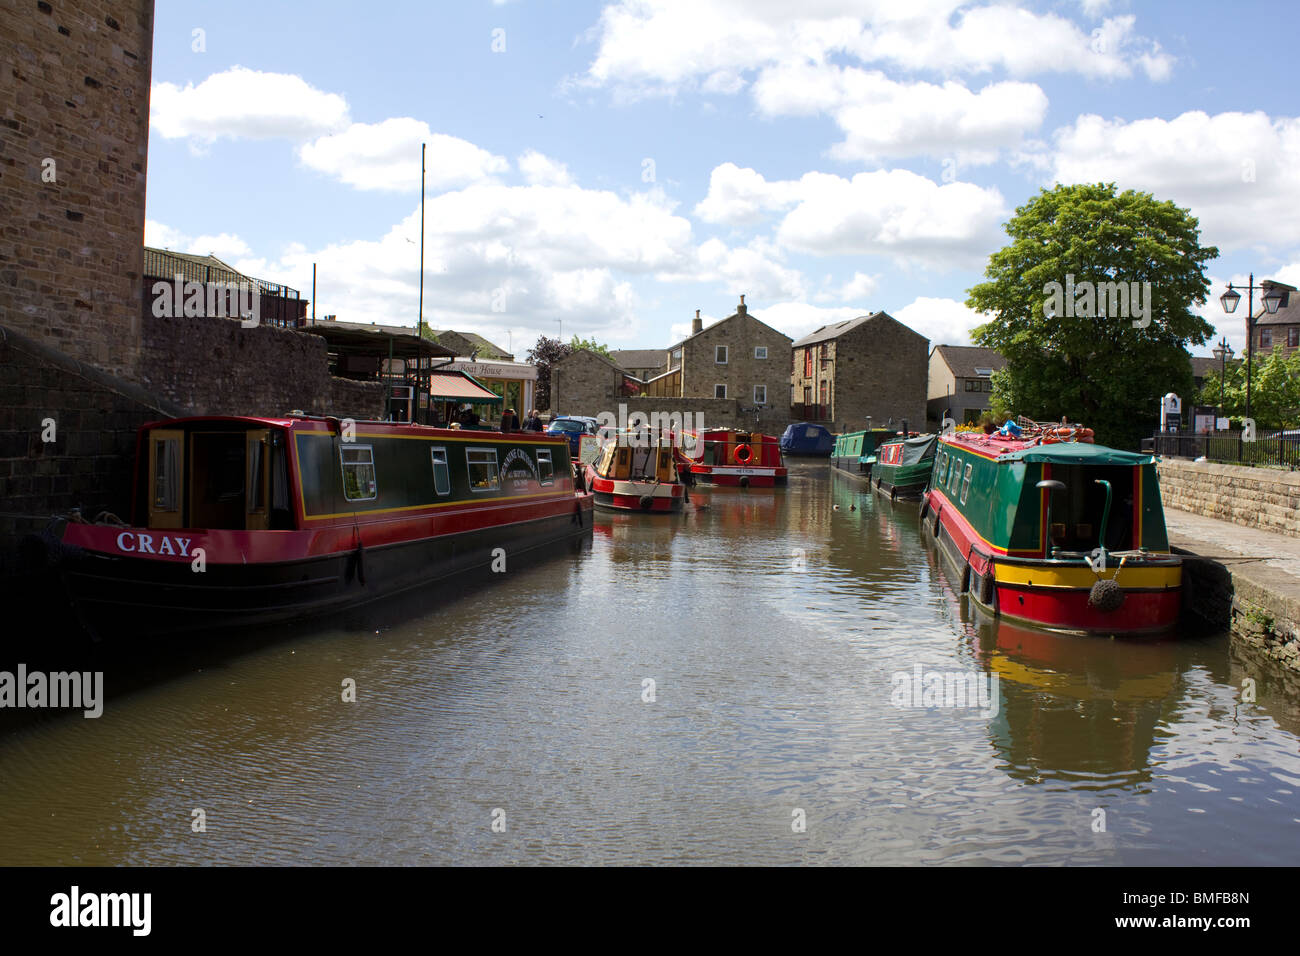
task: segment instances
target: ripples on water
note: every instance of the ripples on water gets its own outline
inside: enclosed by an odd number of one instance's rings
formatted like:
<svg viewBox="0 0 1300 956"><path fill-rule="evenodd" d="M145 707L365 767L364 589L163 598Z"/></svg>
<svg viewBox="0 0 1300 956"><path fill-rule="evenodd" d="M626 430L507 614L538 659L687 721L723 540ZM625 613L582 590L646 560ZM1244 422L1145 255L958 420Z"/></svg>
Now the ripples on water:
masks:
<svg viewBox="0 0 1300 956"><path fill-rule="evenodd" d="M109 689L128 683L120 667L145 668L134 689L110 699L100 720L62 716L10 731L0 739L0 862L19 863L1296 863L1300 829L1295 697L1257 665L1231 657L1223 635L1155 643L1077 639L972 620L924 541L914 505L891 505L821 466L796 465L788 490L697 490L692 502L708 507L677 517L600 516L591 546L492 583L221 649L219 641L173 656L157 674L141 663L109 668ZM997 709L900 709L891 703L892 674L952 670L998 675ZM1260 704L1238 705L1241 677L1259 674ZM208 832L191 833L191 810L204 808ZM341 681L357 681L357 703L342 703ZM506 833L492 832L493 809L505 810ZM806 833L792 833L793 810L803 811ZM1096 809L1105 810L1106 832L1093 832Z"/></svg>

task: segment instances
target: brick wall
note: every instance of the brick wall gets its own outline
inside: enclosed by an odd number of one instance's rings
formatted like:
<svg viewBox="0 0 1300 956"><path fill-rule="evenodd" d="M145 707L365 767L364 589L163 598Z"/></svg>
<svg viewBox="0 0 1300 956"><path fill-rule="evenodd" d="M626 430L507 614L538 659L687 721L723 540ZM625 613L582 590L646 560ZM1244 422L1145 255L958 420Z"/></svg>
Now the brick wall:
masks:
<svg viewBox="0 0 1300 956"><path fill-rule="evenodd" d="M138 363L146 162L154 0L5 0L0 26L0 46L6 53L0 76L0 282L0 318L11 327L76 358L130 378Z"/></svg>
<svg viewBox="0 0 1300 956"><path fill-rule="evenodd" d="M199 414L284 414L296 409L311 413L366 419L383 418L385 393L382 384L336 378L328 374L325 340L320 336L262 325L245 329L236 320L204 317L157 317L150 315L144 318L140 379L149 391Z"/></svg>
<svg viewBox="0 0 1300 956"><path fill-rule="evenodd" d="M128 518L136 431L144 423L180 414L183 410L171 403L156 400L139 387L70 358L12 330L0 328L0 573L12 571L17 537L41 530L48 515L80 507L89 520L105 509ZM46 419L53 420L53 442L42 441Z"/></svg>
<svg viewBox="0 0 1300 956"><path fill-rule="evenodd" d="M1197 464L1189 461L1165 458L1157 464L1157 468L1163 504L1197 514L1285 534L1300 534L1300 472L1285 472L1267 469L1207 463Z"/></svg>

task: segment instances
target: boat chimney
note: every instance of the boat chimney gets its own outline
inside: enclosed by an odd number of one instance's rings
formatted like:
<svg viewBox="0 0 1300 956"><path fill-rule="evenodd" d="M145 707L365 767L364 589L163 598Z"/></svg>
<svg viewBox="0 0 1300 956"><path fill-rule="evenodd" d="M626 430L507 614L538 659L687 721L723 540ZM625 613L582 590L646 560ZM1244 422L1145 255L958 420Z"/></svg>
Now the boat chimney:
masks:
<svg viewBox="0 0 1300 956"><path fill-rule="evenodd" d="M696 309L695 317L692 322L691 330L693 335L702 332L702 321L699 309Z"/></svg>
<svg viewBox="0 0 1300 956"><path fill-rule="evenodd" d="M747 315L747 307L745 303L745 294L740 294L740 302L737 308L737 314L742 315Z"/></svg>

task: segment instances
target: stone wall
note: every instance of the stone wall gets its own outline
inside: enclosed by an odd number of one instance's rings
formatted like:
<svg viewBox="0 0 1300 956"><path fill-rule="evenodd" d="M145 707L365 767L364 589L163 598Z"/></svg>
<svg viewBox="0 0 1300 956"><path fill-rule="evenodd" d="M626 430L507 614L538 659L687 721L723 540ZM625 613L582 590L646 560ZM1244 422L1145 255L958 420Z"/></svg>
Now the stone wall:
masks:
<svg viewBox="0 0 1300 956"><path fill-rule="evenodd" d="M131 378L137 368L140 327L145 185L154 2L146 0L5 0L0 26L0 47L6 51L0 77L0 294L0 320L37 341L116 374Z"/></svg>
<svg viewBox="0 0 1300 956"><path fill-rule="evenodd" d="M1300 533L1300 472L1287 472L1271 469L1207 463L1198 464L1190 461L1166 458L1156 465L1164 507L1175 507L1189 512L1266 530L1293 535Z"/></svg>
<svg viewBox="0 0 1300 956"><path fill-rule="evenodd" d="M143 319L143 341L140 377L147 390L190 410L194 414L279 415L297 409L308 413L367 419L383 418L385 393L382 384L336 378L328 373L325 341L321 336L268 326L243 328L237 320L206 317L149 317Z"/></svg>
<svg viewBox="0 0 1300 956"><path fill-rule="evenodd" d="M184 410L169 402L158 401L137 386L68 357L25 336L0 326L0 574L14 570L17 538L41 530L49 515L79 507L91 521L103 509L127 519L137 429L147 422L180 414Z"/></svg>
<svg viewBox="0 0 1300 956"><path fill-rule="evenodd" d="M766 389L766 406L747 415L746 426L754 426L757 416L759 427L766 431L781 430L789 423L791 339L748 314L747 307L742 303L733 315L709 326L683 343L682 367L683 398L715 400L715 385L725 385L727 398L742 408L756 408L755 385ZM727 362L717 363L717 346L727 346ZM756 347L766 347L768 357L760 359L755 357Z"/></svg>

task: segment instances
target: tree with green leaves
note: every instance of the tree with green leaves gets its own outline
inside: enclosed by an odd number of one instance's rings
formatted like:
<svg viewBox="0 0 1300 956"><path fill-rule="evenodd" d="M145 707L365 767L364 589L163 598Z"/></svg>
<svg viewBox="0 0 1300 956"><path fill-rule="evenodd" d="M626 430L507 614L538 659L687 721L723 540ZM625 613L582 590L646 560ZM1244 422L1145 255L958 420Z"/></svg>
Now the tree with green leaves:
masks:
<svg viewBox="0 0 1300 956"><path fill-rule="evenodd" d="M1286 348L1276 344L1268 355L1256 354L1252 366L1251 414L1259 429L1287 429L1300 427L1300 349L1287 358ZM1246 373L1244 361L1236 360L1226 365L1226 372L1216 369L1205 377L1201 391L1197 396L1197 404L1221 408L1222 416L1240 420L1246 413ZM1221 373L1223 377L1222 390L1220 383Z"/></svg>
<svg viewBox="0 0 1300 956"><path fill-rule="evenodd" d="M606 358L610 358L610 352L607 346L597 343L594 338L587 340L581 339L575 335L570 342L570 346L573 350L584 349L591 351Z"/></svg>
<svg viewBox="0 0 1300 956"><path fill-rule="evenodd" d="M993 376L993 407L1002 414L1020 414L1039 420L1069 419L1094 428L1099 442L1131 448L1156 425L1159 398L1168 391L1190 396L1193 385L1187 346L1207 342L1214 329L1190 307L1205 302L1210 285L1203 266L1218 255L1217 248L1199 246L1199 222L1183 208L1132 190L1117 194L1114 183L1061 185L1039 191L1005 226L1011 242L990 257L983 282L970 289L967 305L990 319L971 333L975 343L1000 351L1008 366Z"/></svg>
<svg viewBox="0 0 1300 956"><path fill-rule="evenodd" d="M538 410L549 411L551 406L550 399L551 372L554 365L575 351L574 346L563 342L557 338L549 338L543 335L527 353L527 361L536 366L538 372L535 387L535 402Z"/></svg>

